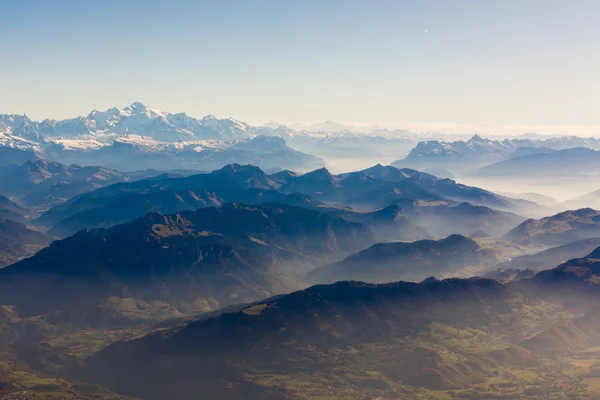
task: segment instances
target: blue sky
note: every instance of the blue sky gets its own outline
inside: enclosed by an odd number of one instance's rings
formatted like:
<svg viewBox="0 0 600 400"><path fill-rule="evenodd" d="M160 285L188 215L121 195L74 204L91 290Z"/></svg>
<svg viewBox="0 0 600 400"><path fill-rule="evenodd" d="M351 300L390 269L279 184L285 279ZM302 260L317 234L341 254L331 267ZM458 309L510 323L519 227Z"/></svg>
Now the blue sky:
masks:
<svg viewBox="0 0 600 400"><path fill-rule="evenodd" d="M311 123L326 120L357 124L378 124L421 130L438 130L492 133L514 133L533 131L600 135L600 52L600 1L590 0L404 0L204 1L60 1L0 0L0 35L3 55L0 65L0 113L26 113L34 119L75 117L96 109L123 106L137 100L156 108L200 117L209 113L221 117L231 116L254 123L270 121Z"/></svg>

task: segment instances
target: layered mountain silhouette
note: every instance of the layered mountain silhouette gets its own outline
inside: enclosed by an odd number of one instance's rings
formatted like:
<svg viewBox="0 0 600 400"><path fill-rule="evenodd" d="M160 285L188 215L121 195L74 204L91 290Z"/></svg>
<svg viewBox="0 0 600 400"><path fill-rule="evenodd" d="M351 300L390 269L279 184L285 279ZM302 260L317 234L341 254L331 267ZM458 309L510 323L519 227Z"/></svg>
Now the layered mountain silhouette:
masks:
<svg viewBox="0 0 600 400"><path fill-rule="evenodd" d="M55 242L32 257L0 271L0 303L16 305L19 312L27 315L60 312L60 318L72 318L81 323L126 322L132 320L206 311L223 305L252 300L298 287L305 272L317 263L345 255L374 243L370 231L360 224L347 221L337 216L294 206L268 204L256 205L226 204L219 208L213 207L167 216L155 213L109 229L83 230L64 240ZM131 305L124 309L123 301Z"/></svg>
<svg viewBox="0 0 600 400"><path fill-rule="evenodd" d="M22 164L0 169L0 191L6 194L19 199L27 206L47 208L54 205L59 204L81 193L88 192L101 187L124 181L134 181L160 175L158 171L152 170L133 172L122 172L101 167L82 167L78 165L65 165L47 160L37 159L27 161Z"/></svg>
<svg viewBox="0 0 600 400"><path fill-rule="evenodd" d="M308 278L315 283L329 283L345 280L354 280L379 283L403 280L408 281L420 281L430 276L454 272L462 267L469 266L478 266L484 264L493 264L495 260L495 255L493 251L483 249L473 240L460 235L452 235L438 241L424 240L408 243L379 243L335 263L319 267L309 273Z"/></svg>
<svg viewBox="0 0 600 400"><path fill-rule="evenodd" d="M182 178L162 178L111 185L76 197L47 211L34 222L39 225L50 227L53 234L64 237L84 228L107 227L141 216L148 212L170 213L210 206L217 206L229 202L255 203L272 202L297 205L309 208L326 208L331 211L343 212L348 210L338 204L360 205L363 210L363 216L354 211L349 218L363 222L367 219L373 219L372 226L378 226L377 219L386 213L397 223L403 222L406 227L404 236L394 235L391 240L408 240L426 237L425 232L409 233L409 220L425 228L430 234L444 236L453 233L470 234L481 226L491 233L502 234L523 220L518 216L484 207L461 204L462 199L470 199L474 202L490 204L499 208L512 208L517 207L507 199L483 190L458 184L450 180L440 179L416 172L395 170L391 167L377 167L369 172L374 175L377 170L400 181L381 180L360 172L336 176L323 169L302 175L286 172L269 175L257 167L232 164L208 174L200 174ZM388 206L400 207L402 211L401 216L409 219L395 218L401 214ZM335 207L324 205L323 202L336 203ZM386 210L369 214L365 211ZM385 193L393 194L386 198Z"/></svg>
<svg viewBox="0 0 600 400"><path fill-rule="evenodd" d="M528 220L522 223L507 233L506 232L505 238L515 243L524 244L538 244L550 246L557 246L571 242L584 239L600 237L600 212L589 208L567 211L548 217L537 220L533 219Z"/></svg>
<svg viewBox="0 0 600 400"><path fill-rule="evenodd" d="M0 172L3 168L16 165L20 165L28 161L36 160L40 158L35 154L33 150L26 150L5 146L0 146Z"/></svg>
<svg viewBox="0 0 600 400"><path fill-rule="evenodd" d="M212 206L217 206L231 202L254 203L273 202L316 207L320 203L305 196L297 194L286 195L272 189L261 189L264 185L260 178L246 180L245 175L249 171L258 170L263 178L267 179L265 174L256 167L243 168L237 166L237 173L230 175L222 170L209 174L201 174L183 178L160 177L153 179L109 186L74 198L42 214L34 223L51 227L50 232L58 236L65 237L84 228L108 227L129 221L150 212L158 212L166 214Z"/></svg>
<svg viewBox="0 0 600 400"><path fill-rule="evenodd" d="M547 152L540 152L531 154L521 155L513 158L480 168L472 172L472 175L486 177L517 177L521 178L525 177L532 178L557 177L585 177L600 167L600 152L589 148L582 147Z"/></svg>
<svg viewBox="0 0 600 400"><path fill-rule="evenodd" d="M10 220L0 216L0 268L2 268L30 256L34 254L39 250L50 244L52 240L49 236L41 232L31 230L21 223Z"/></svg>
<svg viewBox="0 0 600 400"><path fill-rule="evenodd" d="M9 219L18 222L24 222L26 216L29 212L28 210L12 201L5 196L0 195L0 218Z"/></svg>
<svg viewBox="0 0 600 400"><path fill-rule="evenodd" d="M494 140L475 135L470 140L449 142L434 140L419 142L404 159L393 162L392 166L422 169L429 168L444 168L456 173L465 173L477 168L482 168L474 172L479 175L506 175L512 172L511 176L519 176L523 174L531 176L565 175L565 171L575 172L576 166L568 166L569 160L580 166L593 160L594 149L600 148L600 143L597 138L566 137L542 139L534 139L520 138L500 140ZM549 162L556 159L557 163Z"/></svg>
<svg viewBox="0 0 600 400"><path fill-rule="evenodd" d="M516 257L506 262L501 263L497 267L503 269L527 269L536 272L543 270L550 269L569 260L581 257L590 253L598 247L600 247L600 238L590 238L568 243L560 246L555 247L533 254Z"/></svg>

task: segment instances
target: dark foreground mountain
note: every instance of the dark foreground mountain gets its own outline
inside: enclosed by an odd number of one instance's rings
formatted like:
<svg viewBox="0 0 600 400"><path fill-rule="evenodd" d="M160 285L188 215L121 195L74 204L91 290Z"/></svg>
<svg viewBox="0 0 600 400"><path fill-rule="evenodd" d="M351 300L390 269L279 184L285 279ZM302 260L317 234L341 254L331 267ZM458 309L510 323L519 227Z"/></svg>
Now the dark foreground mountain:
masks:
<svg viewBox="0 0 600 400"><path fill-rule="evenodd" d="M537 220L531 219L524 222L506 234L505 238L519 244L534 244L552 246L559 246L567 243L590 238L600 237L600 212L589 208L585 208L577 210L567 211L548 217Z"/></svg>
<svg viewBox="0 0 600 400"><path fill-rule="evenodd" d="M19 313L26 315L57 313L56 318L81 318L82 324L116 323L202 312L230 304L253 300L299 287L303 275L308 269L322 261L346 255L355 250L372 244L373 237L363 225L347 221L339 217L299 207L269 204L254 206L230 204L217 208L213 207L166 216L155 213L109 229L84 230L64 240L55 242L32 257L0 271L0 304L15 305Z"/></svg>
<svg viewBox="0 0 600 400"><path fill-rule="evenodd" d="M453 235L439 241L425 240L409 243L379 243L335 263L319 267L309 273L308 277L312 282L325 283L330 283L343 280L356 280L379 283L403 280L408 281L420 281L430 276L452 273L463 267L472 266L479 266L483 264L493 264L496 259L494 252L488 249L482 249L475 241L459 235Z"/></svg>
<svg viewBox="0 0 600 400"><path fill-rule="evenodd" d="M28 229L26 226L20 223L0 217L0 268L2 268L32 255L44 247L50 244L51 238L44 233Z"/></svg>
<svg viewBox="0 0 600 400"><path fill-rule="evenodd" d="M532 362L530 352L506 344L491 346L479 357L464 352L463 361L447 362L442 365L438 351L427 344L438 327L460 331L463 326L482 329L512 312L518 312L518 296L494 281L475 279L372 285L355 282L342 282L327 286L317 286L232 313L193 323L181 328L151 335L141 339L115 344L88 360L88 367L85 376L122 393L140 396L148 400L169 398L192 399L201 393L208 398L249 399L260 398L291 398L322 395L343 396L344 390L352 389L345 397L402 396L411 394L407 385L424 386L431 389L458 388L484 379L487 366L509 364L526 365Z"/></svg>
<svg viewBox="0 0 600 400"><path fill-rule="evenodd" d="M356 399L371 398L394 399L446 398L509 399L578 398L593 399L595 391L592 363L599 356L593 349L600 341L600 319L593 311L577 317L559 306L529 300L506 286L486 279L453 279L441 281L429 279L421 283L402 282L378 285L348 282L317 286L272 300L254 304L244 309L113 345L87 360L87 368L80 376L103 384L114 390L152 400L169 398L192 399L201 391L209 398L229 398L234 399L330 397Z"/></svg>

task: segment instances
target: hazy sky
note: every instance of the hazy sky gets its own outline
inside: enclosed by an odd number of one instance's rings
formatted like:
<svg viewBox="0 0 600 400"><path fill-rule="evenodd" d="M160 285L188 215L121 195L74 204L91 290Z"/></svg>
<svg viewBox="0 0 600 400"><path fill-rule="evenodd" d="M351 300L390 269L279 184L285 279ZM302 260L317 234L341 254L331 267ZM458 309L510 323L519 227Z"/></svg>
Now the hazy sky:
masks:
<svg viewBox="0 0 600 400"><path fill-rule="evenodd" d="M206 1L135 1L119 0L53 1L0 0L0 86L0 113L26 113L34 119L75 117L93 110L125 105L138 100L155 108L198 116L230 116L253 123L274 120L287 123L332 120L345 123L390 125L418 130L479 131L484 133L563 132L600 135L600 0L474 0L354 1L350 0Z"/></svg>

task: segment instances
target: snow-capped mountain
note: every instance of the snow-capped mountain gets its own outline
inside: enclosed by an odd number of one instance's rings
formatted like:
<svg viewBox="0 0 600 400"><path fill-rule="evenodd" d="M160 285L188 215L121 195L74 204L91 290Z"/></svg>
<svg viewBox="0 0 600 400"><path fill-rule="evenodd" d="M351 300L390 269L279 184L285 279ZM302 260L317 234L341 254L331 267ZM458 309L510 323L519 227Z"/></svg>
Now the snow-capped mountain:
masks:
<svg viewBox="0 0 600 400"><path fill-rule="evenodd" d="M209 115L199 120L184 113L173 114L152 109L139 102L135 102L130 105L121 109L114 107L105 111L94 110L85 116L62 120L52 120L48 119L41 122L32 121L27 116L9 115L0 115L0 133L8 134L31 140L38 140L42 138L87 139L92 139L104 141L111 141L124 134L130 134L149 137L164 142L203 140L221 140L225 141L253 137L255 128L245 123L231 118L219 119Z"/></svg>
<svg viewBox="0 0 600 400"><path fill-rule="evenodd" d="M180 113L174 114L152 109L137 101L123 108L111 108L105 111L92 111L86 116L62 120L33 121L24 115L0 115L0 146L34 151L39 157L67 164L98 165L128 171L151 168L167 170L180 168L199 170L212 170L234 162L257 165L267 170L287 169L305 171L325 166L325 161L287 146L286 141L294 136L294 131L284 126L273 128L255 127L232 118L220 119L210 115L199 119Z"/></svg>

